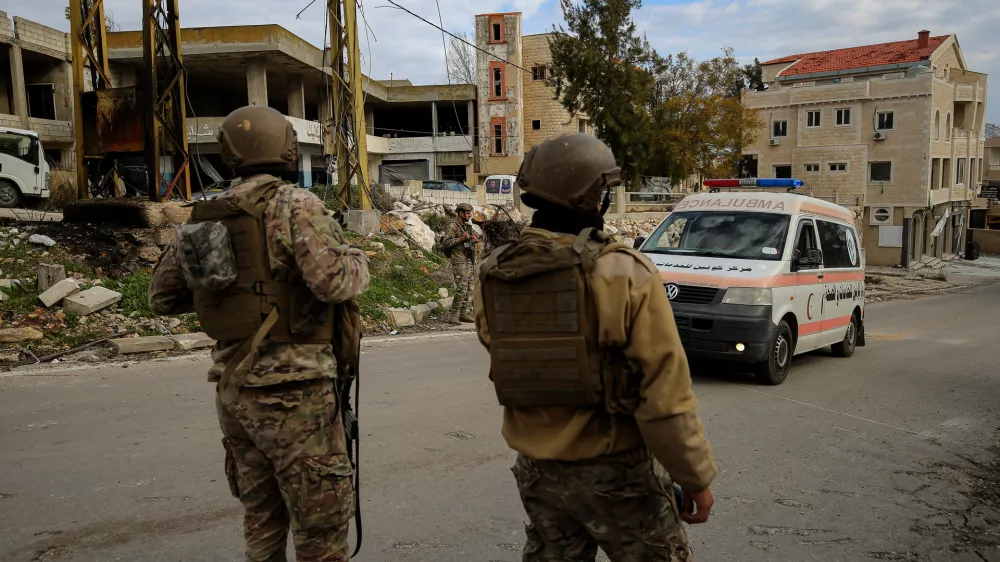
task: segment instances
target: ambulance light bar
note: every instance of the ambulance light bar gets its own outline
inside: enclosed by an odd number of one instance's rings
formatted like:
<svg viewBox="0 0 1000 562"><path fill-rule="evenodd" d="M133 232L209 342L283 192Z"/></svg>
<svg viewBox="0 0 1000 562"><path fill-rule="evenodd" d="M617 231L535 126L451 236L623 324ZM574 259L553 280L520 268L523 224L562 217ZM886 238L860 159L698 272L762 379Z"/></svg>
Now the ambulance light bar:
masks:
<svg viewBox="0 0 1000 562"><path fill-rule="evenodd" d="M774 188L795 189L804 185L804 181L797 179L773 179L751 178L743 178L741 179L707 179L702 182L704 186L715 189L761 188Z"/></svg>

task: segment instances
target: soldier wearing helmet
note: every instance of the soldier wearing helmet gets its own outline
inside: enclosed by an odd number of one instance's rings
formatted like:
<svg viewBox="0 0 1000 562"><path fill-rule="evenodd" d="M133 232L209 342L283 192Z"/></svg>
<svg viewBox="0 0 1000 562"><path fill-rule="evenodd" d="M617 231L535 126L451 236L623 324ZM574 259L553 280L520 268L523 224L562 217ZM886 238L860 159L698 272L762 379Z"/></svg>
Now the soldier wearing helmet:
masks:
<svg viewBox="0 0 1000 562"><path fill-rule="evenodd" d="M688 366L662 281L650 259L626 246L611 242L601 229L611 189L620 183L620 172L609 148L593 136L571 133L547 140L527 153L517 177L523 202L536 210L518 242L499 247L482 262L474 291L478 338L490 353L490 377L504 411L502 432L507 444L519 454L512 468L529 521L523 561L551 560L594 561L599 546L613 560L671 561L692 559L682 522L707 522L713 501L709 486L718 471L698 417ZM674 482L685 492L681 501L674 493Z"/></svg>
<svg viewBox="0 0 1000 562"><path fill-rule="evenodd" d="M341 416L333 378L343 366L343 344L330 344L357 337L350 326L359 319L353 300L369 286L367 254L347 243L338 224L317 196L283 179L297 168L298 144L293 127L277 110L261 106L247 106L231 112L219 131L220 156L239 178L236 185L214 200L194 203L191 221L178 229L178 239L163 252L149 288L149 307L161 316L195 311L205 332L216 340L208 380L216 385L216 408L224 438L225 470L231 492L244 504L246 561L284 561L290 527L298 561L348 561L347 541L349 520L355 512L354 468L349 459Z"/></svg>
<svg viewBox="0 0 1000 562"><path fill-rule="evenodd" d="M474 322L472 311L471 296L474 284L473 271L476 258L476 245L478 241L478 237L472 229L472 219L473 207L465 202L456 206L456 220L450 224L442 236L441 245L442 252L450 259L453 271L456 293L450 310L447 314L446 321L453 324L459 324L463 322Z"/></svg>

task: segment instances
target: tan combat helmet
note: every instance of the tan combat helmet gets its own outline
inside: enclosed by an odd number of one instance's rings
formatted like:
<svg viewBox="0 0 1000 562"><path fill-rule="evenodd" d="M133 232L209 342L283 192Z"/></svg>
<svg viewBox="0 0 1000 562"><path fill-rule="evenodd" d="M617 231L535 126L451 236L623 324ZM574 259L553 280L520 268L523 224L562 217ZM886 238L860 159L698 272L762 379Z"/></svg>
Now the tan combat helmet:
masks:
<svg viewBox="0 0 1000 562"><path fill-rule="evenodd" d="M296 134L290 122L279 111L266 106L245 106L231 112L223 122L218 134L220 146L220 156L225 164L233 169L263 165L281 165L290 170L298 160L298 144Z"/></svg>
<svg viewBox="0 0 1000 562"><path fill-rule="evenodd" d="M525 157L518 173L517 182L522 192L560 206L590 212L595 210L605 189L622 184L620 170L609 147L593 136L580 133L567 133L547 140L531 149Z"/></svg>
<svg viewBox="0 0 1000 562"><path fill-rule="evenodd" d="M473 208L470 204L466 203L459 203L456 207L456 212L465 211L472 212Z"/></svg>

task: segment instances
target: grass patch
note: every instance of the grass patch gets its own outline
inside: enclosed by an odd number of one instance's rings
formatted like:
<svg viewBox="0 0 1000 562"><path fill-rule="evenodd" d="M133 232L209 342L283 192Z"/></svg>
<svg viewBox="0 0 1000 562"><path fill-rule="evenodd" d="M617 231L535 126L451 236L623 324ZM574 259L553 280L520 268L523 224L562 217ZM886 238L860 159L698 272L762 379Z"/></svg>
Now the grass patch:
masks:
<svg viewBox="0 0 1000 562"><path fill-rule="evenodd" d="M446 258L435 252L421 251L422 257L413 257L417 253L412 249L405 249L385 238L375 237L370 240L383 244L385 249L377 251L376 255L369 258L369 266L371 282L367 291L357 298L362 314L377 321L383 321L387 318L384 309L388 307L403 307L435 301L439 298L438 291L439 286L429 274L438 269L446 262ZM364 237L351 237L351 242L361 247L366 247Z"/></svg>
<svg viewBox="0 0 1000 562"><path fill-rule="evenodd" d="M138 311L138 316L148 318L156 316L148 307L148 291L152 275L151 271L145 270L140 270L132 275L122 277L118 279L107 279L101 283L106 288L116 291L122 294L120 305L126 316Z"/></svg>
<svg viewBox="0 0 1000 562"><path fill-rule="evenodd" d="M8 299L0 306L5 313L26 314L32 312L37 308L41 306L37 300L39 293L33 285L22 284L24 285L0 289L3 292L8 295Z"/></svg>
<svg viewBox="0 0 1000 562"><path fill-rule="evenodd" d="M451 218L444 214L435 212L426 214L421 220L436 233L441 233L447 228L449 224L456 219Z"/></svg>

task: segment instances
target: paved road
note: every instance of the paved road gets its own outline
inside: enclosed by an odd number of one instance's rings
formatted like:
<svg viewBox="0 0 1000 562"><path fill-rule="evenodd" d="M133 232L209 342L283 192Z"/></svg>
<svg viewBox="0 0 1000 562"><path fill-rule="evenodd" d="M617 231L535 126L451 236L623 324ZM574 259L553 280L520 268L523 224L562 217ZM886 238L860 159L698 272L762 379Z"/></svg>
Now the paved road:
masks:
<svg viewBox="0 0 1000 562"><path fill-rule="evenodd" d="M874 305L869 308L869 345L845 361L821 352L799 359L789 380L780 387L761 387L738 375L698 373L695 387L721 470L715 488L717 503L711 523L691 529L696 554L704 561L905 560L1000 561L997 436L1000 389L997 318L1000 285L960 295ZM0 559L14 561L241 561L240 509L224 483L220 437L211 402L212 389L204 380L205 358L198 358L0 377ZM362 393L365 538L362 561L516 561L523 536L523 516L508 469L513 459L498 434L499 414L484 370L485 356L471 334L378 343L366 347Z"/></svg>

